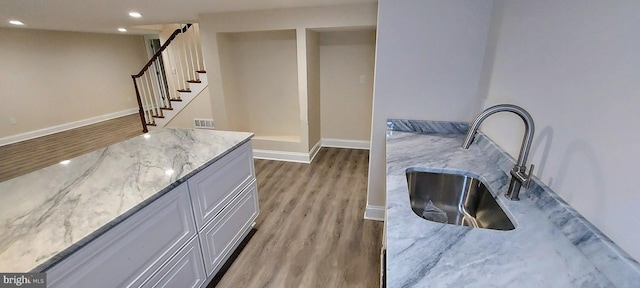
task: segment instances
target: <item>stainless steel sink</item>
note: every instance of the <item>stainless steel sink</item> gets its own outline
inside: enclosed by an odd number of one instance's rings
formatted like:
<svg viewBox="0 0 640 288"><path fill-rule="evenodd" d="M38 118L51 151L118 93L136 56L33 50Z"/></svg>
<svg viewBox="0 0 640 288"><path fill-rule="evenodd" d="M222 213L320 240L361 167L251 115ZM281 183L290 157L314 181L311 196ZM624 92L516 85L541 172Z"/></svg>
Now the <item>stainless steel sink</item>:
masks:
<svg viewBox="0 0 640 288"><path fill-rule="evenodd" d="M511 230L516 228L506 214L490 193L484 183L473 177L455 174L425 172L408 170L406 173L412 210L419 216L430 221L488 229L501 230Z"/></svg>

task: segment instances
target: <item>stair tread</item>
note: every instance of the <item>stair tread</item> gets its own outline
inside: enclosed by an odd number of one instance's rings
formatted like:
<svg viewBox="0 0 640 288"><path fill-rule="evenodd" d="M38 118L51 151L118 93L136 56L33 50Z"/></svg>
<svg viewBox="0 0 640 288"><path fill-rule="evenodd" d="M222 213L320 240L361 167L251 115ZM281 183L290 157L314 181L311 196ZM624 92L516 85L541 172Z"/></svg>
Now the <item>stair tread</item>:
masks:
<svg viewBox="0 0 640 288"><path fill-rule="evenodd" d="M200 73L206 73L206 71L204 70L198 70L195 72Z"/></svg>
<svg viewBox="0 0 640 288"><path fill-rule="evenodd" d="M166 118L162 115L152 115L153 118Z"/></svg>
<svg viewBox="0 0 640 288"><path fill-rule="evenodd" d="M176 91L181 92L190 93L191 91L192 90L184 89L179 89Z"/></svg>
<svg viewBox="0 0 640 288"><path fill-rule="evenodd" d="M173 110L173 108L171 107L162 107L159 109L166 110Z"/></svg>
<svg viewBox="0 0 640 288"><path fill-rule="evenodd" d="M156 124L154 123L146 123L147 126L156 126Z"/></svg>
<svg viewBox="0 0 640 288"><path fill-rule="evenodd" d="M168 100L172 101L182 101L182 99L178 98L173 98Z"/></svg>
<svg viewBox="0 0 640 288"><path fill-rule="evenodd" d="M201 80L188 80L185 82L190 83L201 83Z"/></svg>

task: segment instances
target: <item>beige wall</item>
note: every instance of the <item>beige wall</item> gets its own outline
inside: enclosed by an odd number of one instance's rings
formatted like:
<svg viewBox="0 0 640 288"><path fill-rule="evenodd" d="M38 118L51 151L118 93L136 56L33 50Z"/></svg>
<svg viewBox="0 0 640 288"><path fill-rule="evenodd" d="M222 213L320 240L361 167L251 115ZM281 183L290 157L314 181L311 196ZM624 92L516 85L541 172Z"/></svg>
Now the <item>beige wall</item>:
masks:
<svg viewBox="0 0 640 288"><path fill-rule="evenodd" d="M228 127L233 130L253 131L257 136L284 135L297 135L299 128L299 118L297 80L296 47L296 39L295 30L282 30L280 31L233 33L227 34L229 48L225 56L228 65L222 74L225 82L234 93L225 93L225 99L231 103L236 102L234 111L228 110L228 117L231 123L236 123L238 127Z"/></svg>
<svg viewBox="0 0 640 288"><path fill-rule="evenodd" d="M321 88L322 138L368 141L370 140L373 93L373 79L375 59L375 30L369 28L368 30L320 32ZM364 76L364 83L360 82L361 76Z"/></svg>
<svg viewBox="0 0 640 288"><path fill-rule="evenodd" d="M230 37L232 33L218 33L216 37L218 45L214 48L219 49L219 59L220 63L218 72L211 71L208 75L209 83L211 83L213 77L219 76L220 81L212 81L221 84L219 87L213 86L214 91L225 91L219 97L212 97L212 102L217 100L218 102L212 104L212 108L213 114L220 129L233 130L233 127L248 127L248 117L228 117L227 112L241 111L243 109L242 104L245 101L239 97L223 97L226 95L238 95L235 88L236 82L233 77L234 73L235 75L233 58L229 56L233 54Z"/></svg>
<svg viewBox="0 0 640 288"><path fill-rule="evenodd" d="M163 54L163 59L165 70L166 77L170 95L172 98L178 96L177 90L184 88L185 84L182 76L178 74L178 66L182 63L180 63L175 59L178 59L175 54L176 53L175 44L172 44L167 48ZM161 25L162 29L158 35L161 45L164 44L175 30L180 28L180 24L165 24ZM175 75L173 72L175 67ZM179 63L172 63L177 62Z"/></svg>
<svg viewBox="0 0 640 288"><path fill-rule="evenodd" d="M307 96L308 102L307 109L308 113L309 137L308 149L312 149L321 139L321 91L320 85L321 79L320 70L321 64L319 40L319 33L317 32L305 29L306 35L306 50Z"/></svg>
<svg viewBox="0 0 640 288"><path fill-rule="evenodd" d="M48 31L21 29L0 28L0 78L2 82L0 86L0 138L122 111L137 108L134 88L130 75L138 72L146 61L145 47L142 36L136 36ZM17 119L17 125L9 125L9 116Z"/></svg>
<svg viewBox="0 0 640 288"><path fill-rule="evenodd" d="M209 89L205 88L201 93L196 96L183 110L166 125L166 127L175 128L194 128L194 119L213 119L211 108L211 102L209 94Z"/></svg>
<svg viewBox="0 0 640 288"><path fill-rule="evenodd" d="M198 27L198 23L194 23L187 31L187 33L181 33L176 36L173 41L168 47L163 54L168 85L173 97L178 97L176 89L186 89L188 85L186 83L187 80L194 80L198 75L194 72L200 69L206 70L201 62L201 50L196 48L200 46ZM164 24L159 34L160 44L164 44L175 30L183 28L185 24Z"/></svg>
<svg viewBox="0 0 640 288"><path fill-rule="evenodd" d="M207 14L199 15L201 32L203 35L214 31L223 32L237 32L256 31L279 30L297 28L325 28L350 27L375 26L376 22L377 8L377 3L368 3L364 4L356 4L315 7L281 9Z"/></svg>
<svg viewBox="0 0 640 288"><path fill-rule="evenodd" d="M307 30L313 30L331 28L375 27L376 23L377 4L341 5L322 7L283 9L209 14L199 15L201 38L203 45L203 54L209 71L208 76L210 86L214 116L221 129L229 129L234 121L230 111L237 110L235 101L226 95L230 93L238 94L238 86L233 87L229 85L230 78L225 71L229 69L230 61L224 57L229 52L229 41L223 37L219 37L220 33L231 32L290 30L296 30L296 44L292 55L297 66L297 74L293 76L295 83L290 86L298 91L297 97L298 113L296 122L299 126L296 133L299 143L283 142L281 147L273 143L263 145L259 140L253 143L261 149L295 152L308 152L314 141L320 124L316 121L319 108L309 106L309 101L318 102L313 94L317 91L313 82L309 82L307 66ZM278 74L280 69L277 65L272 67L271 73ZM308 87L307 82L313 86ZM249 130L259 132L254 129Z"/></svg>

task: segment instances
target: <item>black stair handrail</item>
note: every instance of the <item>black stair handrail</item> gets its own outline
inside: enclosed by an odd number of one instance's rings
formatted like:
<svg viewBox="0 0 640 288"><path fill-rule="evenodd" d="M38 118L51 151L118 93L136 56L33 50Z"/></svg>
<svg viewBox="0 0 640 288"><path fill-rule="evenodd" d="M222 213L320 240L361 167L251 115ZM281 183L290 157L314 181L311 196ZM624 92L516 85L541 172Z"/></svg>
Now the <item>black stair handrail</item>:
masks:
<svg viewBox="0 0 640 288"><path fill-rule="evenodd" d="M170 36L167 40L160 48L152 57L140 71L139 73L131 76L134 83L135 90L138 103L139 107L139 113L141 120L143 128L143 133L147 133L148 131L147 125L144 114L144 109L142 104L142 100L140 94L137 84L136 79L142 77L149 68L162 54L176 37L179 33L186 33L187 31L193 24L189 23L184 26L184 27L176 29Z"/></svg>
<svg viewBox="0 0 640 288"><path fill-rule="evenodd" d="M138 74L132 75L131 75L134 79L140 77L144 74L157 58L161 56L162 52L168 47L178 34L182 33L186 33L186 31L193 25L189 23L190 24L186 24L183 28L176 29L170 36L167 40L145 65Z"/></svg>

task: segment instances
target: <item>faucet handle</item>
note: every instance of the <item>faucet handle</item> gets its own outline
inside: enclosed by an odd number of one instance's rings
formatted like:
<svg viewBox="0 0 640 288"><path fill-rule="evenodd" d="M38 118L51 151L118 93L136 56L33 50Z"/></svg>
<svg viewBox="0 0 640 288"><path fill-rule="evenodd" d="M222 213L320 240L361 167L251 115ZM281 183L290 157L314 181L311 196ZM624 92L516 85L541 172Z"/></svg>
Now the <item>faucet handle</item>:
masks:
<svg viewBox="0 0 640 288"><path fill-rule="evenodd" d="M529 169L529 173L526 173L526 166L517 166L519 165L514 166L510 173L514 179L515 180L520 183L520 184L526 188L530 188L531 185L533 181L531 178L533 175L533 171L535 166L532 164Z"/></svg>
<svg viewBox="0 0 640 288"><path fill-rule="evenodd" d="M525 182L524 180L523 186L525 186L525 188L530 188L532 184L532 180L531 177L533 176L534 166L535 168L534 164L531 164L529 171L526 175L525 173Z"/></svg>

